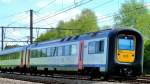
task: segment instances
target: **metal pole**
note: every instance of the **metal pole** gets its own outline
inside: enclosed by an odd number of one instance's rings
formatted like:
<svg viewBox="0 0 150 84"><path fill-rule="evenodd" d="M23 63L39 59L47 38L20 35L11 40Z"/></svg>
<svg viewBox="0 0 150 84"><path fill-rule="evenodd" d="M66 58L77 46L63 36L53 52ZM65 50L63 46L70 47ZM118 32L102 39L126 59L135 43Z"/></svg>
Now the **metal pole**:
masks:
<svg viewBox="0 0 150 84"><path fill-rule="evenodd" d="M30 44L34 43L33 42L33 10L30 10Z"/></svg>

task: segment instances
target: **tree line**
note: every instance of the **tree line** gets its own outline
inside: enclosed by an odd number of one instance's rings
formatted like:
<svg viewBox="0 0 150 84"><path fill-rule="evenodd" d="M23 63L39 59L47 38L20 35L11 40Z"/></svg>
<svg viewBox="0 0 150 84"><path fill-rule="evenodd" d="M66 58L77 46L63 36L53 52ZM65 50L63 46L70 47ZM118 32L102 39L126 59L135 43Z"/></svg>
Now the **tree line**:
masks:
<svg viewBox="0 0 150 84"><path fill-rule="evenodd" d="M79 35L84 33L98 31L99 29L98 25L97 24L97 20L96 16L93 11L92 11L88 9L84 9L79 16L78 14L75 19L71 19L71 20L67 22L63 21L60 21L55 29L47 31L47 32L40 35L36 40L36 41L41 42L39 41L52 40L62 38L75 35ZM75 30L68 30L70 29L77 29ZM63 30L64 29L66 30Z"/></svg>

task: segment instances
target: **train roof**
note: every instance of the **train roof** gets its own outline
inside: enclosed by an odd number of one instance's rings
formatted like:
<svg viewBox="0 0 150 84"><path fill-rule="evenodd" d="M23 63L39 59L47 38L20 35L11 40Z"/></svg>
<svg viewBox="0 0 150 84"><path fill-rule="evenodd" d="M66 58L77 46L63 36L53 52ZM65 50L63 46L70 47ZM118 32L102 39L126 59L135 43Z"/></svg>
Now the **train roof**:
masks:
<svg viewBox="0 0 150 84"><path fill-rule="evenodd" d="M46 41L37 43L30 45L31 48L37 46L35 47L44 45L49 44L62 43L69 42L73 42L74 41L83 40L90 39L95 37L95 38L100 36L101 37L107 37L109 33L110 30L113 30L111 29L104 29L106 30L102 30L95 32L91 32L79 35L71 36L60 39L50 41Z"/></svg>
<svg viewBox="0 0 150 84"><path fill-rule="evenodd" d="M0 52L0 55L5 54L16 52L22 51L23 50L25 46L21 47L18 47L6 49Z"/></svg>
<svg viewBox="0 0 150 84"><path fill-rule="evenodd" d="M110 34L115 33L122 31L133 31L139 34L140 35L141 35L138 31L132 28L133 29L129 28L131 29L127 28L109 28L111 29L106 29L97 31L95 32L91 32L79 35L71 36L60 39L50 41L46 41L37 43L30 45L30 48L39 47L43 47L45 45L49 45L57 43L59 43L72 42L81 40L85 40L93 38L97 38L108 37Z"/></svg>

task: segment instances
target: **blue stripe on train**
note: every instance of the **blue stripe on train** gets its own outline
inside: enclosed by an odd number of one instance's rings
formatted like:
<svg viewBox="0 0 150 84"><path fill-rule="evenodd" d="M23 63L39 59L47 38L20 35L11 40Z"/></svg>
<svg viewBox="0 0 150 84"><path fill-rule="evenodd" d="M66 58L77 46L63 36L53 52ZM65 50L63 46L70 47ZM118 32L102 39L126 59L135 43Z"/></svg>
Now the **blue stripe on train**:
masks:
<svg viewBox="0 0 150 84"><path fill-rule="evenodd" d="M33 65L33 66L46 67L78 67L78 65L70 64L72 65ZM83 67L106 67L106 64L84 64ZM32 66L32 65L31 64L31 66Z"/></svg>

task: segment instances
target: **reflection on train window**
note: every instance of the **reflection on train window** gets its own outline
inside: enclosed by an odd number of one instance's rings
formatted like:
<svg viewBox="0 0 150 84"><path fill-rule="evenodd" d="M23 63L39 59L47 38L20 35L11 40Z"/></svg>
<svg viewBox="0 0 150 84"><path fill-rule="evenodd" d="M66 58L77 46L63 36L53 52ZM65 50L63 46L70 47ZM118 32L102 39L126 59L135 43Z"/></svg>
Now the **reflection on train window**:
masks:
<svg viewBox="0 0 150 84"><path fill-rule="evenodd" d="M103 53L104 51L104 41L102 40L100 41L93 41L88 43L88 53L91 54Z"/></svg>
<svg viewBox="0 0 150 84"><path fill-rule="evenodd" d="M122 50L134 50L134 40L132 39L119 39L119 49Z"/></svg>
<svg viewBox="0 0 150 84"><path fill-rule="evenodd" d="M90 54L94 54L95 52L95 43L97 42L93 41L95 42L89 42L88 47L88 53Z"/></svg>
<svg viewBox="0 0 150 84"><path fill-rule="evenodd" d="M37 52L37 57L41 57L41 49L38 49Z"/></svg>
<svg viewBox="0 0 150 84"><path fill-rule="evenodd" d="M9 53L1 55L0 54L0 59L1 61L4 60L17 59L21 58L20 57L20 52L12 52L14 53Z"/></svg>
<svg viewBox="0 0 150 84"><path fill-rule="evenodd" d="M99 50L100 52L104 52L104 40L103 40L99 42Z"/></svg>
<svg viewBox="0 0 150 84"><path fill-rule="evenodd" d="M42 51L41 55L42 53L42 57L44 57L48 54L45 53L47 53L47 49L45 48L43 48Z"/></svg>
<svg viewBox="0 0 150 84"><path fill-rule="evenodd" d="M59 48L55 47L54 48L53 56L58 56L58 49Z"/></svg>
<svg viewBox="0 0 150 84"><path fill-rule="evenodd" d="M62 47L58 47L58 56L62 56L63 54L63 47L61 46Z"/></svg>
<svg viewBox="0 0 150 84"><path fill-rule="evenodd" d="M31 58L34 58L38 55L35 54L37 53L36 50L31 50L31 55L30 53Z"/></svg>
<svg viewBox="0 0 150 84"><path fill-rule="evenodd" d="M56 48L52 47L50 49L50 56L54 56L54 49Z"/></svg>
<svg viewBox="0 0 150 84"><path fill-rule="evenodd" d="M77 53L77 46L75 45L71 45L71 55L76 55Z"/></svg>
<svg viewBox="0 0 150 84"><path fill-rule="evenodd" d="M34 50L31 50L31 58L41 57L45 57L48 56L46 57L55 56L71 56L72 55L73 56L77 54L77 45L73 45L75 44L71 45L68 45L56 47L43 48Z"/></svg>
<svg viewBox="0 0 150 84"><path fill-rule="evenodd" d="M47 55L49 58L50 54L50 48L47 48Z"/></svg>
<svg viewBox="0 0 150 84"><path fill-rule="evenodd" d="M64 55L65 56L69 56L70 54L70 46L68 45L66 46L64 46L64 52L65 50Z"/></svg>

